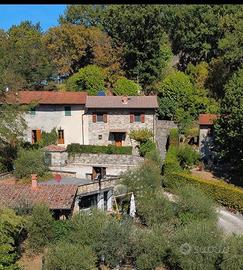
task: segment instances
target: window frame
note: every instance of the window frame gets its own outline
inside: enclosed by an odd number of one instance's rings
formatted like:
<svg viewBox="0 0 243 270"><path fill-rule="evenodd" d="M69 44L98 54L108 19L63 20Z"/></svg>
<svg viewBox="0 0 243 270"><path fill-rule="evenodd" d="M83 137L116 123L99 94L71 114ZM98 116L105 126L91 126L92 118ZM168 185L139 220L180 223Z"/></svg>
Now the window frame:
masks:
<svg viewBox="0 0 243 270"><path fill-rule="evenodd" d="M64 115L67 116L72 116L72 115L71 111L72 112L71 106L64 106ZM68 111L67 108L70 108Z"/></svg>

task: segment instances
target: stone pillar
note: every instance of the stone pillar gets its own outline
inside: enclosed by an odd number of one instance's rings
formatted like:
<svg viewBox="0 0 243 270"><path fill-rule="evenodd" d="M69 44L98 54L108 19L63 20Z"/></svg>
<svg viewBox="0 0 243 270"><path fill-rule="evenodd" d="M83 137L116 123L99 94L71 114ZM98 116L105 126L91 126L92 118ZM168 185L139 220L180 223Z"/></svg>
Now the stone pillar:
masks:
<svg viewBox="0 0 243 270"><path fill-rule="evenodd" d="M112 208L113 204L113 190L109 190L107 197L107 211L112 211L113 207Z"/></svg>
<svg viewBox="0 0 243 270"><path fill-rule="evenodd" d="M100 209L104 210L104 192L101 192L97 194L97 208Z"/></svg>

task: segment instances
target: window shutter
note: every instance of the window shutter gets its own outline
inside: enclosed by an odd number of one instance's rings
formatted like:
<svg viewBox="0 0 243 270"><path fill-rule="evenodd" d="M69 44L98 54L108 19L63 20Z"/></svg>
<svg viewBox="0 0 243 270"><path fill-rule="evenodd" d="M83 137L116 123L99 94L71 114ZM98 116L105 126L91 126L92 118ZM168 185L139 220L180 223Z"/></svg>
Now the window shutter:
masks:
<svg viewBox="0 0 243 270"><path fill-rule="evenodd" d="M134 114L130 114L130 123L133 123L134 122L134 118L135 118Z"/></svg>
<svg viewBox="0 0 243 270"><path fill-rule="evenodd" d="M94 113L92 117L93 119L93 123L96 123L97 119L97 115Z"/></svg>
<svg viewBox="0 0 243 270"><path fill-rule="evenodd" d="M141 122L144 123L145 123L145 114L143 112L140 117L141 117Z"/></svg>
<svg viewBox="0 0 243 270"><path fill-rule="evenodd" d="M103 114L103 122L107 123L107 114Z"/></svg>
<svg viewBox="0 0 243 270"><path fill-rule="evenodd" d="M42 130L38 129L36 131L36 139L38 143L41 139L41 131Z"/></svg>

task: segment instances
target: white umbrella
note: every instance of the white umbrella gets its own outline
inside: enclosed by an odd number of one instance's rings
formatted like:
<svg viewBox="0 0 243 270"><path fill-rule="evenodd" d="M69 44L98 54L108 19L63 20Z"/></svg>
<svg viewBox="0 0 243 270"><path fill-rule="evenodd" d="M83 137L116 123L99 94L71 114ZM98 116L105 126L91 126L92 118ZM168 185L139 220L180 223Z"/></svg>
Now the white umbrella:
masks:
<svg viewBox="0 0 243 270"><path fill-rule="evenodd" d="M135 198L133 192L131 197L130 204L130 210L129 215L134 218L135 216L136 211L135 200Z"/></svg>

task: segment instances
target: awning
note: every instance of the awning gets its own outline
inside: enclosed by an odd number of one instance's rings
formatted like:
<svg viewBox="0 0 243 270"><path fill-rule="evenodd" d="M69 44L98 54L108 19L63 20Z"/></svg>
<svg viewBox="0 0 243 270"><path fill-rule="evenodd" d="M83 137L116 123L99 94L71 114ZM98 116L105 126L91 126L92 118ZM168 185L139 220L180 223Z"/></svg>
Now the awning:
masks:
<svg viewBox="0 0 243 270"><path fill-rule="evenodd" d="M125 129L112 129L108 132L113 133L127 133L127 130Z"/></svg>

